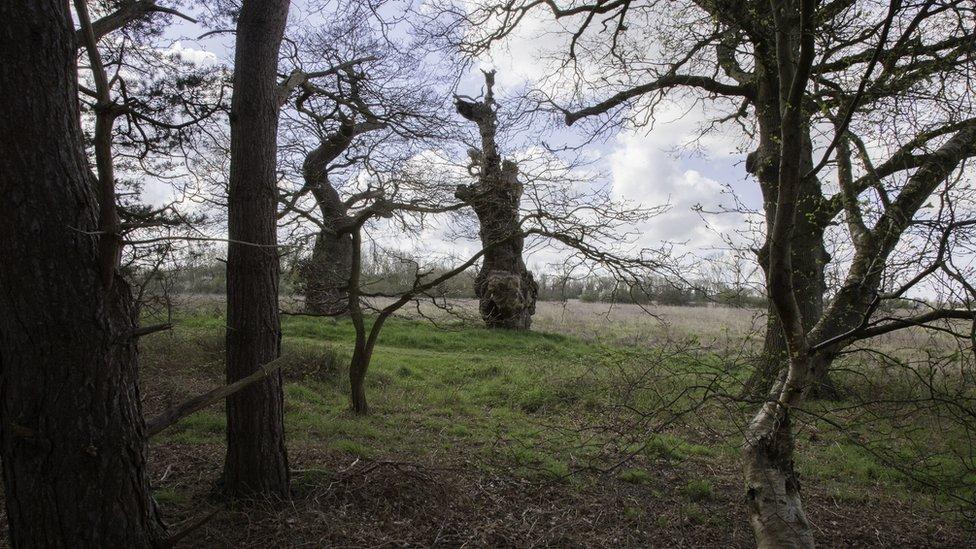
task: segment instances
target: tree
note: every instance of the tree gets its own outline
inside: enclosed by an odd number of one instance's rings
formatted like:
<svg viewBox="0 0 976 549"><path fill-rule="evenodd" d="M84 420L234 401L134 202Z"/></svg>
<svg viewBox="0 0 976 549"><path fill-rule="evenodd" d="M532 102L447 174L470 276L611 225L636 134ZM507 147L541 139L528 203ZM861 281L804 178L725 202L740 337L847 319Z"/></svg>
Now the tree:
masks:
<svg viewBox="0 0 976 549"><path fill-rule="evenodd" d="M958 201L959 173L966 159L976 156L976 130L969 77L974 55L974 23L964 2L925 2L909 6L896 1L882 7L866 2L688 2L678 9L671 3L621 1L560 7L557 3L532 2L477 10L464 20L487 23L500 13L500 26L485 25L473 42L474 51L506 35L529 10L542 5L571 26L567 62L572 66L577 56L611 52L595 78L579 83L576 92L610 84L624 88L592 106L559 107L569 124L604 113L630 119L652 114L668 94L731 107L730 112L716 115L712 122L735 121L757 128L757 148L747 158L747 170L760 180L767 225L765 242L757 255L766 273L772 318L766 342L770 391L746 432L743 454L751 523L761 547L813 546L813 533L803 512L794 464L793 420L810 393L822 383L831 363L850 343L911 326L930 326L958 334L949 321L974 319L972 308L937 307L899 319L876 315L883 301L899 298L939 274L970 305L974 291L952 257L957 243L972 239L973 213ZM825 308L823 299L824 233L839 219L854 252L839 287ZM639 23L667 40L667 48L641 48L627 32ZM824 173L836 176L837 193L825 194ZM604 21L590 41L584 38L595 20ZM676 54L656 63L646 58L663 52ZM539 99L552 107L558 99L544 95ZM911 252L912 257L899 260L897 254Z"/></svg>
<svg viewBox="0 0 976 549"><path fill-rule="evenodd" d="M247 0L242 5L237 24L231 115L231 140L228 196L227 327L226 341L227 381L232 383L250 375L280 356L280 325L278 299L279 266L276 227L277 195L276 158L279 94L276 78L279 46L283 36L289 5L287 0L264 2ZM285 497L289 496L289 471L284 439L282 378L279 371L227 398L227 450L224 473L225 489L229 494L243 496L257 494Z"/></svg>
<svg viewBox="0 0 976 549"><path fill-rule="evenodd" d="M6 289L0 301L0 449L12 546L151 547L162 541L164 530L151 496L146 471L146 444L137 383L136 325L129 288L97 242L117 239L100 220L98 204L115 206L106 190L114 181L97 181L90 171L84 150L77 103L76 34L67 2L6 2L2 6L5 60L0 69L6 113L0 120L0 187L6 196L0 217L5 237L0 247L5 260L0 268L0 285ZM83 32L88 26L84 3L78 3ZM86 39L90 45L95 39L89 31Z"/></svg>
<svg viewBox="0 0 976 549"><path fill-rule="evenodd" d="M391 173L427 147L432 148L450 134L454 126L440 114L444 95L440 79L432 69L418 75L417 66L424 66L424 58L413 53L414 48L399 49L371 27L385 22L367 7L352 3L339 6L334 22L305 29L287 60L295 67L282 83L283 123L280 156L285 173L280 201L282 226L299 231L310 222L318 227L310 254L299 261L299 286L304 295L306 312L333 316L348 313L348 284L352 258L352 235L335 232L353 205L370 197L371 189L363 190L367 197L355 193L346 200L340 199L341 188L355 185L354 178L377 172Z"/></svg>
<svg viewBox="0 0 976 549"><path fill-rule="evenodd" d="M522 187L518 179L518 168L515 162L502 159L496 142L497 124L496 105L493 92L495 72L485 72L485 95L482 101L456 97L456 109L461 116L477 125L481 141L481 149L470 149L468 170L479 178L476 185L458 185L455 196L473 209L478 217L482 244L486 246L494 242L506 242L502 245L492 246L486 253L475 282L475 293L479 300L479 310L487 327L528 330L535 310L535 303L538 293L538 285L526 267L522 255L524 238L518 235L518 218Z"/></svg>
<svg viewBox="0 0 976 549"><path fill-rule="evenodd" d="M595 132L647 122L665 100L706 105L711 113L702 134L726 124L737 123L755 148L747 157L746 170L757 178L762 193L765 225L771 227L775 212L779 159L779 86L771 8L766 0L742 2L715 1L661 2L654 0L620 0L564 6L556 2L483 3L463 12L450 4L437 12L438 21L454 21L430 28L460 43L463 51L474 54L509 36L532 10L546 10L564 26L565 42L557 42L556 67L540 84L536 99L542 105L559 111L570 125L595 120L588 128ZM938 140L964 123L965 101L958 93L966 88L966 67L972 63L974 32L963 1L925 2L918 4L839 1L819 4L815 29L817 54L812 72L815 85L805 91L801 124L805 140L800 152L805 174L799 190L792 262L801 311L809 325L823 313L825 288L824 267L831 259L824 246L824 235L843 208L840 194L826 195L823 171L837 145L815 146L819 141L834 141L827 134L837 121L854 133L855 154L876 153L867 137L897 139L896 151L882 163L877 184L862 177L859 194L878 188L891 188L890 178L916 168L918 152L938 146ZM761 398L784 365L787 345L772 303L763 351L749 393ZM898 100L908 98L931 107L923 111L902 108ZM756 249L759 265L768 266L768 241ZM930 93L931 82L939 82L940 93ZM655 47L645 46L648 35L655 41ZM879 126L886 129L887 135L877 135ZM471 30L463 38L459 29ZM818 386L829 383L823 376Z"/></svg>

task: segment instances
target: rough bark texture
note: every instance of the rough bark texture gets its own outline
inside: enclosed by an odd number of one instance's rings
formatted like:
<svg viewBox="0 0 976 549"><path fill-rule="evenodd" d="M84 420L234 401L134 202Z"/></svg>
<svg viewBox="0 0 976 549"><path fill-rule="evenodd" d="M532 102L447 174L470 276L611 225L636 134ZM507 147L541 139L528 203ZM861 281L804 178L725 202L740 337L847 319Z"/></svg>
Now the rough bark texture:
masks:
<svg viewBox="0 0 976 549"><path fill-rule="evenodd" d="M801 180L797 198L793 229L791 235L791 260L794 288L805 326L812 326L822 315L826 288L824 269L830 258L823 244L824 226L820 212L825 205L820 183L814 176ZM774 56L757 44L757 58L765 61L757 64L757 88L756 99L760 136L759 148L747 158L747 170L758 178L764 201L764 212L768 228L772 225L776 212L776 201L779 185L780 143L778 138L781 122L779 107L779 86ZM745 393L752 398L765 398L778 375L788 364L788 354L780 320L772 303L768 306L767 325L763 349L755 370L747 384ZM804 129L800 158L800 169L805 173L813 167L812 148L809 138L808 124L805 119L802 124ZM758 252L758 261L768 277L769 244L768 240ZM826 371L819 382L831 387Z"/></svg>
<svg viewBox="0 0 976 549"><path fill-rule="evenodd" d="M231 158L228 198L228 230L230 241L227 259L227 382L231 383L251 374L280 355L280 326L278 302L279 262L276 245L276 143L278 119L278 102L276 82L277 56L285 25L289 2L285 0L246 0L240 12L237 29L231 117ZM287 497L289 482L288 464L284 441L282 381L280 371L227 398L227 449L224 478L226 492L233 496L266 495Z"/></svg>
<svg viewBox="0 0 976 549"><path fill-rule="evenodd" d="M303 165L303 176L307 187L311 190L320 211L322 227L315 239L312 255L304 265L301 272L305 294L305 305L308 312L317 314L338 315L347 313L349 309L348 292L349 279L352 266L352 237L351 233L335 234L335 230L347 220L348 209L329 181L328 165L347 149L355 135L355 126L350 123L341 126L338 132L326 139L315 149L308 154Z"/></svg>
<svg viewBox="0 0 976 549"><path fill-rule="evenodd" d="M486 247L482 267L475 280L475 292L479 300L479 309L482 317L488 327L521 330L529 330L539 287L522 259L524 239L519 233L519 203L523 189L518 179L518 169L514 162L501 159L496 142L497 121L492 91L495 73L486 73L487 92L484 100L475 102L457 99L456 107L459 114L478 125L482 143L482 151L472 150L470 168L477 169L477 184L458 186L455 194L458 199L471 206L479 219L480 227L479 233L482 245Z"/></svg>
<svg viewBox="0 0 976 549"><path fill-rule="evenodd" d="M0 119L0 233L0 329L0 451L11 544L15 547L147 547L159 542L164 532L152 499L146 474L146 446L137 383L137 349L131 334L135 324L129 288L118 275L108 289L99 281L97 238L83 232L97 230L95 183L84 154L77 105L76 40L68 5L63 1L11 0L0 3L0 43L4 52L0 70L4 114Z"/></svg>
<svg viewBox="0 0 976 549"><path fill-rule="evenodd" d="M349 258L351 245L349 235L345 234L338 236L324 230L317 233L311 256L302 268L302 273L305 296L306 312L334 316L342 315L348 312L348 294L347 290L350 268ZM323 214L327 208L322 206L326 198L333 198L325 192L326 197L317 197Z"/></svg>

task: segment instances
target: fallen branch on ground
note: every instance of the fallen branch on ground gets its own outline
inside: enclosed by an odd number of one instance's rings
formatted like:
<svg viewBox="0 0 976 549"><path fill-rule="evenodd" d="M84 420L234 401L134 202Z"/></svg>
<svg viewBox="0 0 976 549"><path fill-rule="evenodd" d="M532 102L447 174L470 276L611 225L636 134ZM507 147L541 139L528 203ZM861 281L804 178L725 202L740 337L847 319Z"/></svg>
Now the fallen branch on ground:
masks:
<svg viewBox="0 0 976 549"><path fill-rule="evenodd" d="M190 399L176 406L169 409L147 423L147 436L152 437L185 417L229 396L258 381L265 378L283 365L283 357L279 357L264 365L251 374L241 379Z"/></svg>

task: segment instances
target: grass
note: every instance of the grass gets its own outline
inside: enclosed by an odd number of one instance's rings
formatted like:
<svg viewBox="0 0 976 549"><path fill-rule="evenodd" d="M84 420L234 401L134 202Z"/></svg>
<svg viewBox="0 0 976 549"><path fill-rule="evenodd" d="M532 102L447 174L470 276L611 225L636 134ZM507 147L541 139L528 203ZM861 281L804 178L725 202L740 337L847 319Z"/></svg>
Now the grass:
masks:
<svg viewBox="0 0 976 549"><path fill-rule="evenodd" d="M681 461L687 459L691 456L712 456L716 454L718 450L703 445L690 443L676 436L663 434L649 436L643 449L643 453L651 458L662 459L668 461Z"/></svg>
<svg viewBox="0 0 976 549"><path fill-rule="evenodd" d="M282 318L287 441L293 453L326 452L339 458L326 466L333 469L360 459L460 464L465 468L540 482L581 487L594 471L601 482L613 481L671 502L678 517L692 525L715 525L710 509L717 505L736 506L742 497L738 487L738 434L750 408L701 404L695 388L704 376L721 374L729 392L744 375L711 351L671 353L658 349L616 345L602 338L585 339L564 334L491 331L467 324L449 323L442 330L420 321L391 318L380 337L366 381L371 414L360 418L349 413L346 372L354 334L350 322L290 315ZM866 500L896 501L919 508L944 498L887 463L826 423L813 421L798 434L798 466L805 486L820 486L829 496L853 506ZM152 396L167 393L176 401L216 385L222 378L223 317L200 311L178 318L176 331L147 336L142 343L147 407L165 407ZM224 412L216 407L190 415L153 442L217 448L224 442ZM912 430L899 440L889 440L888 455L902 453L909 464L910 444L927 444L924 429ZM967 472L957 459L934 464L965 480ZM686 407L696 411L650 429L656 421ZM900 432L898 426L878 420L871 433ZM162 492L161 501L179 501L182 494ZM941 433L941 444L967 435ZM821 412L845 403L813 404ZM624 518L636 519L637 511L626 508ZM916 427L926 419L920 414L911 418Z"/></svg>
<svg viewBox="0 0 976 549"><path fill-rule="evenodd" d="M689 482L684 486L683 491L686 498L693 502L707 501L713 499L714 495L712 485L708 480L702 479L697 479Z"/></svg>
<svg viewBox="0 0 976 549"><path fill-rule="evenodd" d="M416 321L394 319L387 323L376 350L367 381L367 393L373 413L363 419L349 415L344 370L354 335L350 323L303 317L286 317L283 322L283 353L290 361L284 365L287 427L291 441L322 442L361 456L381 448L421 452L443 440L459 441L488 447L500 434L507 443L532 442L531 430L505 430L505 425L569 409L589 396L587 386L574 383L570 371L611 351L605 348L557 334L525 333L519 334L460 327L439 331ZM186 356L187 350L208 347L222 332L224 321L220 316L196 314L180 318L176 333L156 336L147 350L152 363L168 362L191 363L191 368L220 368L220 361L202 352L197 362ZM188 442L223 436L219 413L208 411L190 417L166 435ZM565 468L544 460L524 460L562 474ZM567 375L552 374L562 369Z"/></svg>

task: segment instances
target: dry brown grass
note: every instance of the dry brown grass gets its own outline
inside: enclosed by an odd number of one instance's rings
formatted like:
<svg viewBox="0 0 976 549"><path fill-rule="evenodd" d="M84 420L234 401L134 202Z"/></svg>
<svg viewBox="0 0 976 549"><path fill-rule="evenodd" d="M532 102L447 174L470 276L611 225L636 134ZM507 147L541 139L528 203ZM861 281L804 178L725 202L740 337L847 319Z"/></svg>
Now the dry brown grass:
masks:
<svg viewBox="0 0 976 549"><path fill-rule="evenodd" d="M735 308L710 305L685 306L620 304L568 300L564 302L537 302L532 330L568 335L588 341L610 344L655 347L671 342L693 340L705 350L736 348L747 353L758 352L762 344L767 319L765 309ZM862 348L867 348L908 358L925 351L952 352L958 348L959 341L945 333L916 328L889 333L858 344ZM475 325L480 324L477 299L457 299L447 302L447 308L427 303L403 309L400 315L409 318L427 317L436 321L456 319ZM289 304L296 309L301 303L289 297ZM386 303L378 300L374 305L381 306Z"/></svg>

